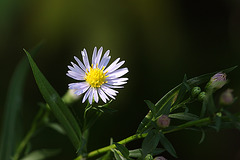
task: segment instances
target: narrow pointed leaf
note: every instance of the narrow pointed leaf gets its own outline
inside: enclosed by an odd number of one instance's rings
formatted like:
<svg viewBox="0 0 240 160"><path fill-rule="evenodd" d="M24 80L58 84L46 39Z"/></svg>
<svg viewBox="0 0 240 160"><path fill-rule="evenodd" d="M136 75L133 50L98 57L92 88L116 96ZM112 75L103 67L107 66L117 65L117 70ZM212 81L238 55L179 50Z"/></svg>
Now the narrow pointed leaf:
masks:
<svg viewBox="0 0 240 160"><path fill-rule="evenodd" d="M183 81L179 89L179 91L177 97L177 98L174 104L178 104L181 100L182 101L186 93L186 92L190 90L190 87L187 82L187 77L185 73Z"/></svg>
<svg viewBox="0 0 240 160"><path fill-rule="evenodd" d="M126 158L125 158L120 155L119 154L115 149L113 150L114 156L116 159L117 160L126 160Z"/></svg>
<svg viewBox="0 0 240 160"><path fill-rule="evenodd" d="M167 138L166 138L162 132L160 132L159 136L160 134L160 141L163 146L173 157L177 158L176 152L174 148Z"/></svg>
<svg viewBox="0 0 240 160"><path fill-rule="evenodd" d="M154 118L156 115L156 108L154 104L150 101L148 100L143 101L145 102L153 114Z"/></svg>
<svg viewBox="0 0 240 160"><path fill-rule="evenodd" d="M189 113L183 112L179 113L169 114L169 117L172 118L183 120L185 120L190 121L199 119L199 117L197 115Z"/></svg>
<svg viewBox="0 0 240 160"><path fill-rule="evenodd" d="M204 140L205 138L205 132L201 127L201 134L202 132L201 138L199 142L200 145Z"/></svg>
<svg viewBox="0 0 240 160"><path fill-rule="evenodd" d="M129 156L129 152L127 148L121 144L113 142L115 143L112 144L115 144L117 149L120 151L123 156L123 157L128 158Z"/></svg>
<svg viewBox="0 0 240 160"><path fill-rule="evenodd" d="M154 129L155 130L151 130L143 141L142 146L142 152L144 158L148 153L149 153L153 152L156 148L159 142L160 138L160 134L158 130Z"/></svg>
<svg viewBox="0 0 240 160"><path fill-rule="evenodd" d="M43 97L49 106L51 110L65 130L74 147L78 150L81 146L80 142L81 136L81 131L77 122L73 115L69 109L64 103L59 95L47 80L38 68L36 64L33 60L29 53L25 50L24 50L26 53L30 63L33 73L34 76L39 89Z"/></svg>
<svg viewBox="0 0 240 160"><path fill-rule="evenodd" d="M22 118L20 115L22 104L23 93L26 76L30 68L26 58L25 56L19 63L16 67L11 79L10 82L7 94L3 116L4 116L2 120L3 120L1 135L0 140L0 159L3 160L8 160L12 157L15 150L18 144L22 137L22 127L21 129L22 123ZM36 54L42 45L42 43L40 43L30 52L32 55ZM17 133L19 134L14 134Z"/></svg>
<svg viewBox="0 0 240 160"><path fill-rule="evenodd" d="M230 72L236 68L238 66L235 66L233 67L219 71L202 75L197 77L192 78L186 81L189 87L191 88L195 86L197 86L204 83L208 82L213 75L219 72L227 73ZM171 90L166 94L155 104L157 113L161 107L168 103L170 99L174 99L177 95L180 89L182 83L181 83ZM150 125L150 121L152 121L153 117L152 113L150 111L144 118L139 125L137 131L137 133L141 133L145 131L148 127L149 129L148 125Z"/></svg>

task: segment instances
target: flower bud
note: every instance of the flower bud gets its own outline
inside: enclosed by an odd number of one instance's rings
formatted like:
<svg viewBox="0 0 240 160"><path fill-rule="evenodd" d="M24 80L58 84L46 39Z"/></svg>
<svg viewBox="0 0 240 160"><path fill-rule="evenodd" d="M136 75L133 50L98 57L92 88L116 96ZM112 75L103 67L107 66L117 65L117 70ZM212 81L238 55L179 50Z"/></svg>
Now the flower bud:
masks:
<svg viewBox="0 0 240 160"><path fill-rule="evenodd" d="M206 96L206 92L200 92L199 96L198 94L198 99L199 101L203 101Z"/></svg>
<svg viewBox="0 0 240 160"><path fill-rule="evenodd" d="M170 118L166 115L162 115L162 116L158 118L157 123L158 126L162 128L167 128L170 124Z"/></svg>
<svg viewBox="0 0 240 160"><path fill-rule="evenodd" d="M191 92L192 97L196 97L200 94L201 90L201 88L199 87L194 87Z"/></svg>
<svg viewBox="0 0 240 160"><path fill-rule="evenodd" d="M216 74L212 77L211 78L209 82L206 87L206 89L219 89L223 87L227 82L226 76L228 76L224 73L219 72L219 73Z"/></svg>
<svg viewBox="0 0 240 160"><path fill-rule="evenodd" d="M63 101L68 104L72 103L76 101L80 98L80 96L73 93L77 90L72 89L68 89L68 90L62 98Z"/></svg>
<svg viewBox="0 0 240 160"><path fill-rule="evenodd" d="M234 97L232 93L233 91L233 89L227 89L227 90L223 92L220 96L220 98L219 103L223 105L231 105L234 101Z"/></svg>
<svg viewBox="0 0 240 160"><path fill-rule="evenodd" d="M155 157L154 160L168 160L162 156L157 156L159 157Z"/></svg>

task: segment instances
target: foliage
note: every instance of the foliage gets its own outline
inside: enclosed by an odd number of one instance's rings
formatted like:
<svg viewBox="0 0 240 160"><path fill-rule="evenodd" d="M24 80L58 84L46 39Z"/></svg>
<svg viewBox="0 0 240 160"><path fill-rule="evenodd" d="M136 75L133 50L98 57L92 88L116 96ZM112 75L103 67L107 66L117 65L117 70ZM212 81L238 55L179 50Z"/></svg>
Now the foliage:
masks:
<svg viewBox="0 0 240 160"><path fill-rule="evenodd" d="M206 129L214 129L218 132L230 124L235 128L240 129L240 113L233 114L229 111L229 107L221 106L217 108L213 97L217 90L209 88L209 82L216 73L222 73L227 74L237 67L233 67L216 72L203 75L189 79L184 75L183 81L165 95L155 104L148 100L144 100L149 109L148 113L140 123L135 134L118 142L111 141L110 145L91 152L87 151L87 144L89 136L89 130L101 116L107 113L113 113L117 111L111 108L111 101L103 105L95 103L87 104L82 114L78 118L68 106L74 101L70 98L66 101L60 97L58 92L51 85L40 70L28 52L24 50L27 56L38 87L45 101L39 105L39 111L32 123L32 125L25 137L14 137L13 132L17 125L18 119L18 113L21 108L21 104L17 97L21 99L24 81L27 69L26 61L21 62L17 68L9 88L9 95L7 99L1 146L0 155L0 160L8 160L11 156L15 160L21 159L25 160L38 159L44 159L60 153L60 149L53 149L27 150L27 147L32 137L37 131L38 128L51 127L56 131L68 137L74 147L77 154L75 160L79 160L96 156L100 160L109 160L114 158L118 160L130 160L137 159L141 160L154 159L154 157L160 155L165 152L176 158L178 157L173 145L166 135L170 133L185 129L197 130L203 134L199 143L204 141ZM143 138L142 145L131 151L124 145L130 142ZM164 127L156 124L162 116L166 116L171 119L171 125ZM190 113L190 106L201 102L202 108L200 113ZM57 123L48 118L52 113L58 121ZM203 89L198 86L207 86ZM19 138L22 141L19 143Z"/></svg>

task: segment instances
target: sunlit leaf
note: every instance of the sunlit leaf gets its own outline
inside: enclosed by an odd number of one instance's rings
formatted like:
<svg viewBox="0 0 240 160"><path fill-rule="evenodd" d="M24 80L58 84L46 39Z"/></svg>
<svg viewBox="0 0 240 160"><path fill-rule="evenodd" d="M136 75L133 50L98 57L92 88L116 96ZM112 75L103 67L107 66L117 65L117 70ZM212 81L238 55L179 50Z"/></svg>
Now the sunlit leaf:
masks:
<svg viewBox="0 0 240 160"><path fill-rule="evenodd" d="M156 115L156 108L154 104L150 101L148 100L143 101L145 102L153 114L154 118Z"/></svg>
<svg viewBox="0 0 240 160"><path fill-rule="evenodd" d="M72 143L77 150L80 148L81 144L81 131L77 122L73 115L69 109L64 103L59 95L47 80L38 68L36 64L33 60L29 53L25 50L26 53L30 63L33 73L34 76L39 89L43 97L49 106L51 110L57 119L63 127Z"/></svg>
<svg viewBox="0 0 240 160"><path fill-rule="evenodd" d="M129 151L124 145L117 143L114 142L113 144L115 144L117 149L120 151L123 156L123 157L128 158L129 156Z"/></svg>
<svg viewBox="0 0 240 160"><path fill-rule="evenodd" d="M129 150L129 157L138 158L142 157L142 149L136 149L132 150Z"/></svg>
<svg viewBox="0 0 240 160"><path fill-rule="evenodd" d="M126 158L122 157L117 151L116 149L113 150L114 156L116 159L117 160L126 160Z"/></svg>
<svg viewBox="0 0 240 160"><path fill-rule="evenodd" d="M0 149L0 159L3 160L8 160L12 157L16 147L22 138L23 137L22 132L22 118L20 115L20 113L22 105L23 92L26 76L30 68L27 61L26 57L24 57L19 63L16 67L16 68L11 78L7 94L3 116L3 121L1 134ZM40 43L29 53L33 54L31 55L36 54L42 45L42 43Z"/></svg>

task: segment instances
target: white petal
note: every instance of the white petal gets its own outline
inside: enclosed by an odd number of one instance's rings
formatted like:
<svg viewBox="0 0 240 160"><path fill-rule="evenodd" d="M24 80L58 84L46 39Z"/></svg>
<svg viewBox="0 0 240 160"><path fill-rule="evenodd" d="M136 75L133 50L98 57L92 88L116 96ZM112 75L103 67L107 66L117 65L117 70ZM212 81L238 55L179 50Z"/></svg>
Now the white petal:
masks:
<svg viewBox="0 0 240 160"><path fill-rule="evenodd" d="M95 87L93 90L94 97L93 97L96 103L98 103L99 97L98 96L97 89Z"/></svg>
<svg viewBox="0 0 240 160"><path fill-rule="evenodd" d="M99 66L101 55L102 55L103 47L100 47L99 51L98 49L98 53L96 59L96 64L98 64Z"/></svg>
<svg viewBox="0 0 240 160"><path fill-rule="evenodd" d="M128 68L123 68L119 69L109 74L110 75L106 74L107 75L108 75L107 79L112 79L120 77L126 74L127 72L128 74Z"/></svg>
<svg viewBox="0 0 240 160"><path fill-rule="evenodd" d="M66 75L76 80L84 80L84 76L76 72L72 71L68 71L68 73Z"/></svg>
<svg viewBox="0 0 240 160"><path fill-rule="evenodd" d="M108 70L108 74L115 71L116 70L120 67L126 62L124 61L122 61L120 62L110 69Z"/></svg>
<svg viewBox="0 0 240 160"><path fill-rule="evenodd" d="M83 98L82 103L86 102L85 101L88 97L90 93L91 88L89 89L88 90L85 94Z"/></svg>
<svg viewBox="0 0 240 160"><path fill-rule="evenodd" d="M84 88L89 87L89 84L86 82L80 82L76 83L71 83L67 86L69 86L69 89L80 89Z"/></svg>
<svg viewBox="0 0 240 160"><path fill-rule="evenodd" d="M107 87L112 88L124 88L124 86L120 86L116 85L118 86L113 85L105 84Z"/></svg>
<svg viewBox="0 0 240 160"><path fill-rule="evenodd" d="M91 88L89 89L90 91L88 99L89 103L92 104L93 98L93 94L94 88Z"/></svg>
<svg viewBox="0 0 240 160"><path fill-rule="evenodd" d="M106 79L107 83L107 84L114 85L120 85L128 83L126 81L129 79L127 78L118 78L116 79Z"/></svg>
<svg viewBox="0 0 240 160"><path fill-rule="evenodd" d="M96 59L97 47L94 47L94 49L92 58L92 62L94 69L96 66Z"/></svg>
<svg viewBox="0 0 240 160"><path fill-rule="evenodd" d="M86 68L86 69L90 70L90 67L87 53L86 49L82 49L84 50L81 52L84 64Z"/></svg>
<svg viewBox="0 0 240 160"><path fill-rule="evenodd" d="M105 60L110 59L110 56L108 56L110 52L110 50L107 50L104 55L100 62L99 66L102 66L98 68L102 69L100 68L102 68L104 61L107 61Z"/></svg>
<svg viewBox="0 0 240 160"><path fill-rule="evenodd" d="M86 72L86 68L80 60L75 56L74 57L74 58L77 62L79 66L80 66L82 70Z"/></svg>
<svg viewBox="0 0 240 160"><path fill-rule="evenodd" d="M98 93L100 97L103 101L105 104L108 99L109 101L109 99L105 93L103 92L101 88L98 88Z"/></svg>
<svg viewBox="0 0 240 160"><path fill-rule="evenodd" d="M121 58L117 58L111 65L104 70L104 71L108 71L112 69L110 68L112 68L117 64L120 59Z"/></svg>
<svg viewBox="0 0 240 160"><path fill-rule="evenodd" d="M102 85L101 88L107 95L114 99L116 99L112 96L116 96L118 92L118 91L112 89L104 85Z"/></svg>
<svg viewBox="0 0 240 160"><path fill-rule="evenodd" d="M79 93L76 95L79 95L85 92L87 92L85 91L89 88L89 84L86 82L80 82L78 83L71 83L67 86L69 86L69 89L73 89L77 91L75 92Z"/></svg>
<svg viewBox="0 0 240 160"><path fill-rule="evenodd" d="M107 56L109 57L103 57L100 63L99 68L102 69L102 67L106 67L108 63L110 60L111 56Z"/></svg>
<svg viewBox="0 0 240 160"><path fill-rule="evenodd" d="M72 70L83 75L85 75L85 73L80 67L75 64L76 63L71 62L71 63L73 67L71 70ZM70 66L69 69L71 68Z"/></svg>

